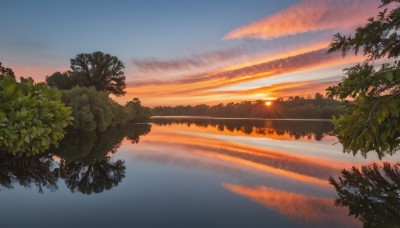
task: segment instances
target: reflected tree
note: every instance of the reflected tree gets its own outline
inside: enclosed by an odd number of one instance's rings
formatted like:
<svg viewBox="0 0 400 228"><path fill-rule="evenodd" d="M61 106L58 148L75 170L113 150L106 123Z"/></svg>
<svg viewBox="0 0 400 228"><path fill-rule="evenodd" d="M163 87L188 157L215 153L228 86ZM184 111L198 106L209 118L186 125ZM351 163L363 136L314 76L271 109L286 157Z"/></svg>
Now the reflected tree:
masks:
<svg viewBox="0 0 400 228"><path fill-rule="evenodd" d="M126 168L123 161L119 160L113 162L110 157L104 157L102 160L93 162L93 163L78 161L70 161L62 160L60 166L60 170L61 176L65 181L67 187L73 192L77 191L85 194L100 193L106 190L108 190L119 184L125 176L125 170Z"/></svg>
<svg viewBox="0 0 400 228"><path fill-rule="evenodd" d="M149 133L151 129L151 125L145 124L136 124L134 125L128 125L124 127L110 129L105 132L92 132L82 133L74 131L70 131L64 139L60 143L59 148L53 148L53 153L62 158L60 162L60 169L61 177L65 182L68 188L73 192L80 192L84 194L100 193L116 186L122 181L125 176L125 166L122 160L113 161L110 155L114 154L120 146L125 137L133 143L138 143L141 135Z"/></svg>
<svg viewBox="0 0 400 228"><path fill-rule="evenodd" d="M383 166L374 163L370 165L362 166L361 169L354 167L350 170L343 170L340 177L336 179L332 177L329 180L330 184L334 186L338 194L339 198L335 202L335 206L349 207L349 215L353 215L358 218L363 222L365 227L400 227L400 219L399 215L400 207L400 163L392 164L383 162Z"/></svg>
<svg viewBox="0 0 400 228"><path fill-rule="evenodd" d="M147 124L136 124L134 130L127 131L126 138L131 141L132 144L136 144L139 143L140 139L140 136L143 136L148 134L151 130L151 125Z"/></svg>
<svg viewBox="0 0 400 228"><path fill-rule="evenodd" d="M252 120L252 121L236 119L188 119L184 118L180 119L176 118L153 118L152 122L157 125L162 126L168 126L174 124L186 125L189 127L192 125L205 128L212 127L222 132L227 131L233 132L235 131L250 135L250 134L263 135L274 135L272 134L282 135L286 134L295 139L299 139L304 137L311 140L313 139L319 141L321 140L333 130L333 127L331 123L326 121L299 121L273 120Z"/></svg>
<svg viewBox="0 0 400 228"><path fill-rule="evenodd" d="M56 168L56 164L54 163L51 155L47 154L48 155L25 157L27 156L17 157L12 155L12 154L4 152L0 152L0 187L3 187L7 189L11 189L15 184L19 184L25 188L30 188L35 185L40 193L43 193L44 189L49 189L50 191L54 191L58 189L57 182L59 175L58 169Z"/></svg>
<svg viewBox="0 0 400 228"><path fill-rule="evenodd" d="M25 156L17 157L5 152L0 152L0 188L9 189L13 188L16 183L26 188L36 186L41 194L45 188L54 191L58 189L57 182L60 179L64 179L67 187L73 192L80 192L86 194L99 193L117 186L121 182L125 176L125 168L124 161L120 160L113 161L110 155L115 153L122 141L125 137L133 143L138 143L141 135L149 133L151 129L151 125L145 124L133 124L118 128L112 128L106 132L94 132L80 133L70 130L66 137L62 140L57 148L53 147L44 155L27 157ZM53 159L54 155L61 160L58 162Z"/></svg>

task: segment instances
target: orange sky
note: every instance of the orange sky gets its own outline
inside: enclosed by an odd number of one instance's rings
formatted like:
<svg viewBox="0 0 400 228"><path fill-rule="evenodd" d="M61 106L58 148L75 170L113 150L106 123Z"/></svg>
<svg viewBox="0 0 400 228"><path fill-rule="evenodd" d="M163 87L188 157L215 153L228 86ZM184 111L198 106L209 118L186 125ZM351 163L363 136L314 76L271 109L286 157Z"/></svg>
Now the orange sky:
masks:
<svg viewBox="0 0 400 228"><path fill-rule="evenodd" d="M17 76L31 76L37 81L44 81L46 76L58 71L65 71L69 69L69 60L80 52L88 53L99 50L116 56L124 62L127 87L125 97L113 97L121 104L138 96L145 106L175 105L215 104L247 100L285 98L292 96L313 96L317 91L324 94L326 88L339 82L343 76L342 69L364 60L362 56L348 56L344 58L337 54L325 55L334 34L339 32L348 35L354 33L354 29L364 24L369 17L376 15L379 3L375 0L309 0L289 1L284 4L269 0L262 3L262 8L256 9L256 4L244 1L241 5L251 7L246 9L234 4L221 8L207 6L209 14L191 12L184 16L179 13L188 12L185 8L171 8L176 16L157 20L155 25L151 20L120 21L124 29L119 29L116 36L96 35L99 31L91 28L98 26L99 20L91 21L80 34L79 38L65 40L62 36L57 39L37 33L14 34L12 29L0 41L0 59L4 66L12 68ZM47 19L39 23L44 35L60 28L59 23L44 25L51 22ZM195 26L192 22L197 15L202 23ZM35 21L24 21L24 26L32 27ZM135 31L127 29L134 25L143 29ZM156 33L164 27L168 27L162 34ZM174 30L171 25L181 25ZM70 26L66 21L60 21L64 24ZM234 11L243 9L240 14ZM151 27L160 28L156 30Z"/></svg>

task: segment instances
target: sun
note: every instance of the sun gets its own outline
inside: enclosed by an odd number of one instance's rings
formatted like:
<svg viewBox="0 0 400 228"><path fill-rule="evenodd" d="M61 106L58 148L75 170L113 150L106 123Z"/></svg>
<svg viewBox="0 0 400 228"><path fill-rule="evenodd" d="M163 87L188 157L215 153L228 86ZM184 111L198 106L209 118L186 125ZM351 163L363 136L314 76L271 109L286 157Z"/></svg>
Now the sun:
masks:
<svg viewBox="0 0 400 228"><path fill-rule="evenodd" d="M267 106L271 106L272 104L272 102L270 101L266 101L265 104Z"/></svg>

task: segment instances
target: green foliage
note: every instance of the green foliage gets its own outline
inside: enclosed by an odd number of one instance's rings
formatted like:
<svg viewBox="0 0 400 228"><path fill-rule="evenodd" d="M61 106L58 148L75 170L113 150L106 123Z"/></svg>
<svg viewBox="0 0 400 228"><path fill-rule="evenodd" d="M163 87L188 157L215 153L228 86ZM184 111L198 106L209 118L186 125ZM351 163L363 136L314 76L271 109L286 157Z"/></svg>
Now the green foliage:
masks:
<svg viewBox="0 0 400 228"><path fill-rule="evenodd" d="M117 118L118 113L122 111L122 107L108 97L108 94L104 92L99 92L93 87L88 88L84 87L75 87L70 90L66 90L62 91L62 99L66 104L68 106L72 108L72 115L74 118L73 123L73 127L77 130L85 132L96 131L105 131L109 127L116 127L120 121Z"/></svg>
<svg viewBox="0 0 400 228"><path fill-rule="evenodd" d="M125 106L125 115L128 119L125 121L132 122L141 122L141 123L150 121L151 113L151 112L150 108L144 107L142 106L140 100L137 98L135 98L131 101L127 102L127 103Z"/></svg>
<svg viewBox="0 0 400 228"><path fill-rule="evenodd" d="M127 103L125 107L120 105L111 99L106 92L98 91L93 87L85 88L87 87L74 87L73 89L62 91L62 99L66 104L72 108L72 116L74 117L73 128L79 131L86 132L96 131L103 132L111 127L115 127L127 124L133 122L141 122L149 119L150 115L148 108L142 107L139 100L137 99Z"/></svg>
<svg viewBox="0 0 400 228"><path fill-rule="evenodd" d="M122 96L126 93L124 90L126 86L125 81L125 76L123 70L125 68L123 63L117 57L97 51L90 54L87 53L79 54L73 59L71 59L71 67L73 76L79 80L71 80L75 83L74 85L86 86L87 87L94 86L97 91L104 91L110 94L113 94L117 96Z"/></svg>
<svg viewBox="0 0 400 228"><path fill-rule="evenodd" d="M332 117L332 115L338 115L344 113L344 108L339 101L327 98L317 92L314 99L295 96L297 97L290 97L286 100L279 98L272 102L272 106L266 106L264 101L260 100L254 101L245 101L238 103L229 103L225 105L221 104L210 106L204 104L193 106L178 106L174 107L164 106L157 106L152 109L152 114L158 116L180 116L184 115L189 116L202 116L225 117L248 118L282 118L315 119L328 119Z"/></svg>
<svg viewBox="0 0 400 228"><path fill-rule="evenodd" d="M336 97L342 99L351 98L355 101L347 102L345 114L339 117L334 119L335 128L334 132L343 146L345 152L351 152L355 155L359 150L365 157L369 151L377 151L380 158L387 154L392 154L399 149L400 137L400 62L396 61L393 63L385 63L377 70L373 63L367 62L345 69L345 77L339 84L328 88L327 93L330 98ZM354 37L348 37L337 34L328 52L333 52L340 51L344 56L349 50L354 50L356 54L363 48L363 54L367 56L369 60L374 60L386 57L391 58L397 58L400 53L400 38L397 34L400 24L400 9L397 4L395 8L391 10L385 9L379 13L378 18L370 18L366 26L358 28ZM399 3L399 1L382 1L382 7L390 3Z"/></svg>
<svg viewBox="0 0 400 228"><path fill-rule="evenodd" d="M395 58L399 57L400 51L400 38L397 33L400 26L399 22L400 20L400 9L397 5L400 1L396 0L382 0L382 4L380 7L386 7L392 3L396 4L396 7L390 10L386 8L379 13L376 18L373 17L368 19L368 23L364 26L357 28L354 36L342 36L340 33L336 34L328 52L328 53L337 52L341 52L344 57L350 50L354 50L357 55L362 48L363 55L367 56L369 60L380 59L386 56L389 58Z"/></svg>
<svg viewBox="0 0 400 228"><path fill-rule="evenodd" d="M343 170L341 175L337 180L331 176L329 181L335 188L339 197L335 202L335 206L349 207L349 215L353 215L364 223L364 227L400 227L400 219L398 215L400 208L400 163L393 164L385 163L381 166L375 163L370 165L362 166L361 170L353 166L352 170Z"/></svg>
<svg viewBox="0 0 400 228"><path fill-rule="evenodd" d="M24 155L29 156L41 153L48 149L52 145L57 145L58 141L64 137L64 128L71 124L72 117L70 117L71 109L66 107L61 101L61 95L59 91L51 88L42 83L35 84L31 78L27 79L21 78L21 83L17 83L12 77L5 77L0 80L0 150L6 151L19 156Z"/></svg>

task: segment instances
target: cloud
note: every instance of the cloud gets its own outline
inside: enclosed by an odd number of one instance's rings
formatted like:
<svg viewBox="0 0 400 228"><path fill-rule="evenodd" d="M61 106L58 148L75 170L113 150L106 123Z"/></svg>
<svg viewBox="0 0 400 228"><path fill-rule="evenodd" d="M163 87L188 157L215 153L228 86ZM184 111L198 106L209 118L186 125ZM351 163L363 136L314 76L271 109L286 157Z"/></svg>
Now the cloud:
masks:
<svg viewBox="0 0 400 228"><path fill-rule="evenodd" d="M160 92L164 93L168 91L168 87L171 86L175 94L180 93L207 90L229 85L257 79L270 77L285 73L291 72L314 67L335 60L335 62L340 59L342 59L340 55L336 54L326 55L326 49L319 49L321 50L312 51L296 55L269 61L237 69L214 73L194 75L171 81L166 81L162 82L162 86L164 89ZM130 84L135 87L141 87L143 88L147 86L154 87L150 92L153 93L158 90L152 90L157 86L161 86L161 81L148 81L146 82Z"/></svg>
<svg viewBox="0 0 400 228"><path fill-rule="evenodd" d="M191 55L185 58L165 60L156 59L134 60L132 62L135 67L140 71L145 72L172 72L186 70L195 70L199 68L209 67L211 65L218 65L229 60L237 59L244 54L244 50L240 48L233 48L229 49L205 52L198 54Z"/></svg>
<svg viewBox="0 0 400 228"><path fill-rule="evenodd" d="M319 80L309 80L297 82L289 82L279 83L267 86L264 86L252 89L247 90L231 91L218 91L224 93L230 93L240 95L247 95L251 94L260 93L268 94L269 97L279 97L286 98L290 96L303 96L305 97L309 95L311 96L318 92L323 92L324 94L326 88L332 85L336 84L340 81L341 77L335 77Z"/></svg>
<svg viewBox="0 0 400 228"><path fill-rule="evenodd" d="M233 30L223 37L226 39L239 39L244 38L267 39L271 39L308 32L325 30L350 28L365 23L367 19L377 13L378 1L374 0L301 0L300 2L266 17L246 25Z"/></svg>
<svg viewBox="0 0 400 228"><path fill-rule="evenodd" d="M169 81L153 80L137 82L132 81L128 83L127 90L127 94L122 100L128 100L134 97L139 97L149 106L160 105L194 104L205 103L214 104L224 102L261 99L293 96L299 95L303 96L312 95L316 92L324 92L324 88L328 87L328 83L322 81L298 83L304 80L315 80L308 77L307 76L309 70L317 69L342 65L358 61L360 57L350 56L347 58L343 58L338 54L326 55L326 49L322 49L277 59L233 70L229 70L216 73L200 74L178 78ZM240 87L245 82L249 82L263 78L263 82L253 87L255 89L241 90ZM287 74L291 73L292 82L298 82L284 85L278 83L287 82L291 82L289 77L284 80L285 81L273 83L277 78ZM234 84L237 89L228 87ZM309 85L313 90L307 89Z"/></svg>

